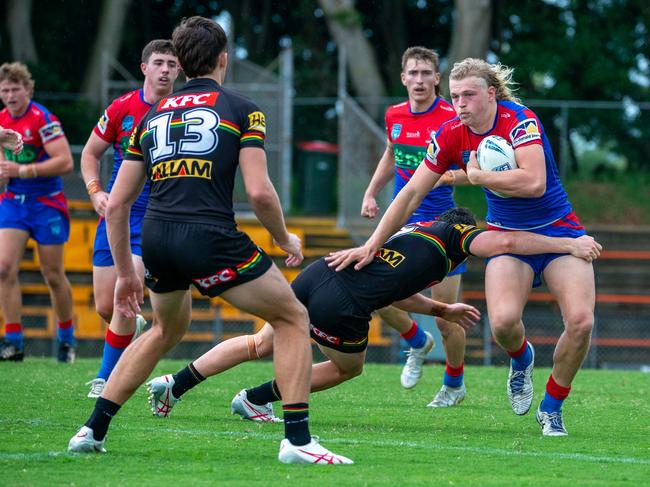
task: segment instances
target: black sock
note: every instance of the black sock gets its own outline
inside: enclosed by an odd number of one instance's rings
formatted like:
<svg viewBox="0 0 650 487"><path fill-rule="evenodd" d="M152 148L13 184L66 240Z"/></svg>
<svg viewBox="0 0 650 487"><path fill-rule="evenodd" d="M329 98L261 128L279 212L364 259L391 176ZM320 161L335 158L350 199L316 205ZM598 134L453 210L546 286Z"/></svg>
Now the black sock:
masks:
<svg viewBox="0 0 650 487"><path fill-rule="evenodd" d="M85 425L93 430L95 440L99 441L103 440L106 435L108 428L113 416L118 412L121 406L109 400L99 397L96 402L94 410Z"/></svg>
<svg viewBox="0 0 650 487"><path fill-rule="evenodd" d="M181 370L177 374L173 374L174 384L172 388L172 393L175 398L180 398L183 394L206 379L194 368L193 362L187 365L188 366Z"/></svg>
<svg viewBox="0 0 650 487"><path fill-rule="evenodd" d="M274 380L273 380L253 388L246 390L248 400L255 405L264 405L270 402L281 400L280 392Z"/></svg>
<svg viewBox="0 0 650 487"><path fill-rule="evenodd" d="M311 441L311 436L309 430L309 408L308 403L283 404L283 410L285 429L285 436L293 445L298 446L305 445Z"/></svg>

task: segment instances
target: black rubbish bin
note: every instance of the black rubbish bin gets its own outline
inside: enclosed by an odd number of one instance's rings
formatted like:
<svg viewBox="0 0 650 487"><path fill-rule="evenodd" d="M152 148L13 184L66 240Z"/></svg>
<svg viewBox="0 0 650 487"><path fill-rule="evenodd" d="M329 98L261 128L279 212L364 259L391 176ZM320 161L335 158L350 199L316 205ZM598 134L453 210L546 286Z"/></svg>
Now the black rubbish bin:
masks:
<svg viewBox="0 0 650 487"><path fill-rule="evenodd" d="M336 213L337 191L338 154L338 146L329 142L319 141L308 141L297 144L295 180L297 184L293 193L295 197L295 207L300 212L311 215L327 215Z"/></svg>

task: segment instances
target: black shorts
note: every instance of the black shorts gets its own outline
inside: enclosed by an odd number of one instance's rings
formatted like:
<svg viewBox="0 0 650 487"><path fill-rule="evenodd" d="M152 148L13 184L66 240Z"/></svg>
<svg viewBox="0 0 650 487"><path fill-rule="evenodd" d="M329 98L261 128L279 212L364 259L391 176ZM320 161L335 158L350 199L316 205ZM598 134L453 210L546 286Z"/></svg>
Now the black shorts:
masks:
<svg viewBox="0 0 650 487"><path fill-rule="evenodd" d="M264 251L255 245L245 233L212 225L145 219L142 230L142 255L145 268L145 283L150 290L157 293L165 293L180 290L187 290L192 283L203 296L215 297L229 289L262 276L272 266L272 261Z"/></svg>
<svg viewBox="0 0 650 487"><path fill-rule="evenodd" d="M320 259L309 266L298 275L291 284L291 286L299 301L307 308L310 320L310 335L320 345L345 353L354 353L363 352L367 347L370 315L364 311L351 297L334 272L330 270L324 260Z"/></svg>

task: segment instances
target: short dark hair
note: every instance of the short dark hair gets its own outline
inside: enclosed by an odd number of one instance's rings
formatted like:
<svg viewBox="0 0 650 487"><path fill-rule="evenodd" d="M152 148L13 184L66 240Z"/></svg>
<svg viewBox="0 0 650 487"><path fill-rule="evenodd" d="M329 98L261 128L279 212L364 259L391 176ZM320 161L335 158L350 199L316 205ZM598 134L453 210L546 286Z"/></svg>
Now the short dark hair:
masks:
<svg viewBox="0 0 650 487"><path fill-rule="evenodd" d="M402 56L401 64L402 72L404 72L409 59L414 59L417 61L424 61L432 64L435 73L439 72L439 54L434 50L419 46L412 46L405 50ZM440 96L440 86L439 84L435 86L435 92L436 96Z"/></svg>
<svg viewBox="0 0 650 487"><path fill-rule="evenodd" d="M151 55L155 53L164 54L168 54L176 56L175 50L171 40L165 39L156 39L149 42L143 49L141 57L141 62L146 64L151 56Z"/></svg>
<svg viewBox="0 0 650 487"><path fill-rule="evenodd" d="M172 42L183 70L188 78L194 78L211 73L215 69L218 57L227 47L227 37L222 27L213 20L199 16L194 16L182 20L179 26L174 29L172 36Z"/></svg>
<svg viewBox="0 0 650 487"><path fill-rule="evenodd" d="M475 226L477 223L475 217L469 209L462 207L455 207L447 210L441 214L438 218L439 221L442 221L453 225L458 224L471 225Z"/></svg>

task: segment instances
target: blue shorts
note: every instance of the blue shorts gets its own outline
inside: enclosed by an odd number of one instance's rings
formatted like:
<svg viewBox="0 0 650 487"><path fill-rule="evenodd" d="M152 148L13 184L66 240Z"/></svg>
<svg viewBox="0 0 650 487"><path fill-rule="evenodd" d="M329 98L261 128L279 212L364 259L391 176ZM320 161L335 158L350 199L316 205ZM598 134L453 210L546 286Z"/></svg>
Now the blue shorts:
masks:
<svg viewBox="0 0 650 487"><path fill-rule="evenodd" d="M0 228L11 228L26 231L32 239L40 245L62 245L68 240L70 231L70 219L65 194L61 191L45 196L36 196L18 195L9 191L6 191L0 195Z"/></svg>
<svg viewBox="0 0 650 487"><path fill-rule="evenodd" d="M114 266L114 262L112 256L106 230L106 222L104 218L100 218L97 226L93 251L93 266L102 267ZM135 211L132 209L130 215L130 234L131 252L135 255L142 256L141 241L141 234L144 215L144 211Z"/></svg>
<svg viewBox="0 0 650 487"><path fill-rule="evenodd" d="M409 219L406 224L407 225L425 221L434 221L438 218L433 216L428 219L429 215L425 215L414 213ZM448 273L446 277L452 277L450 276L460 275L466 272L467 268L466 262L463 262L451 271Z"/></svg>
<svg viewBox="0 0 650 487"><path fill-rule="evenodd" d="M577 238L586 234L585 230L575 213L571 212L555 222L549 225L528 231L539 234L554 237L566 237ZM501 254L514 257L528 264L534 270L533 288L538 287L542 284L542 274L546 267L555 259L567 254L548 253L546 254L526 255L510 254ZM488 225L488 230L507 231L499 228ZM487 259L488 263L492 258L499 256L494 256Z"/></svg>

